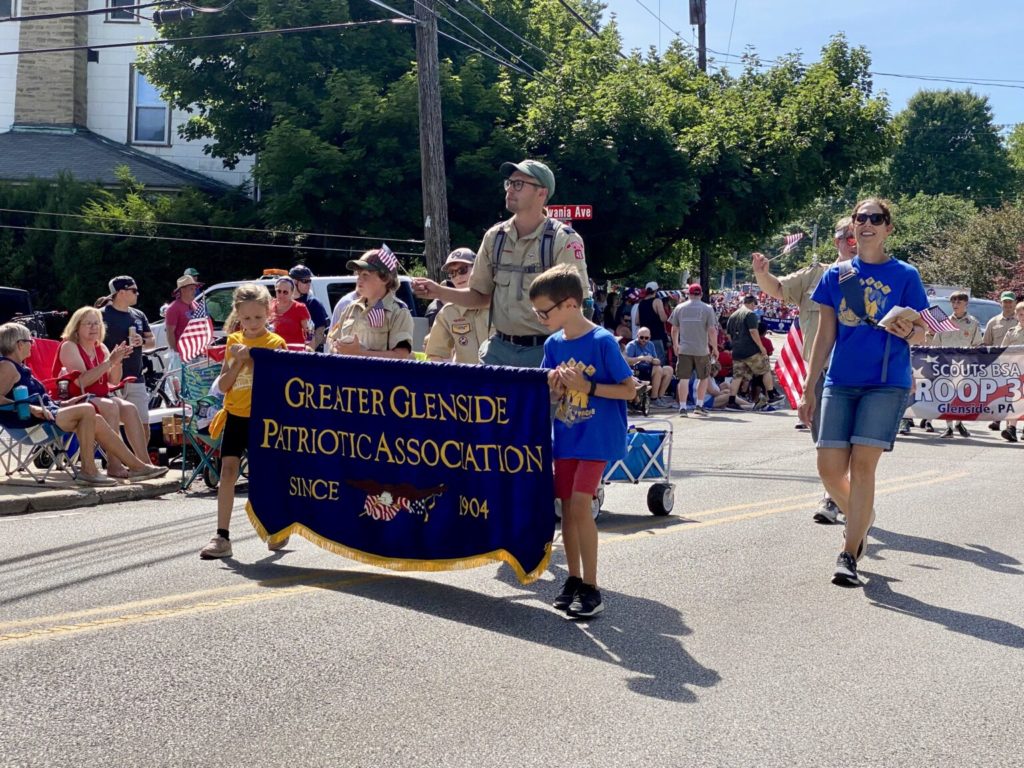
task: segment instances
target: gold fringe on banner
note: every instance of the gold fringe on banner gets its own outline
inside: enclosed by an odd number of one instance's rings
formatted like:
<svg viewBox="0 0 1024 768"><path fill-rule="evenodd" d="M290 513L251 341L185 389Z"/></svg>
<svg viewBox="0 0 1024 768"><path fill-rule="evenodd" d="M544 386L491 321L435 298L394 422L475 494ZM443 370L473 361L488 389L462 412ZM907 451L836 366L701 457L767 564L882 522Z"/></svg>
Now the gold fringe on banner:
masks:
<svg viewBox="0 0 1024 768"><path fill-rule="evenodd" d="M408 559L383 557L352 548L324 537L300 523L294 523L270 535L255 514L251 501L247 501L246 510L250 521L262 541L272 544L280 543L290 535L299 535L323 549L359 562L391 570L408 571L435 572L476 568L495 562L503 562L510 566L521 584L529 584L535 581L546 571L550 561L552 546L551 541L546 544L543 558L536 568L527 573L517 559L505 550L501 549L464 558L440 559Z"/></svg>

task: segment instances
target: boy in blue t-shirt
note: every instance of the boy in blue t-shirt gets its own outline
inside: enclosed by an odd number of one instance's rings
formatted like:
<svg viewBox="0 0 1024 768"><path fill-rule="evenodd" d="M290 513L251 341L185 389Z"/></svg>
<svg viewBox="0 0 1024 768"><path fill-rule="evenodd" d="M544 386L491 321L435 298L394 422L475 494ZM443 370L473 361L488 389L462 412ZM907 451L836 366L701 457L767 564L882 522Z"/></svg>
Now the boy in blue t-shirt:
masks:
<svg viewBox="0 0 1024 768"><path fill-rule="evenodd" d="M597 585L598 533L590 508L608 461L620 460L625 454L627 424L625 403L636 396L633 374L620 352L614 335L586 319L582 312L583 287L575 268L560 264L539 275L530 286L529 299L540 322L554 333L545 341L543 367L551 369L548 376L553 401L558 403L554 424L555 494L562 504L562 538L570 575L552 605L574 617L592 617L604 610Z"/></svg>

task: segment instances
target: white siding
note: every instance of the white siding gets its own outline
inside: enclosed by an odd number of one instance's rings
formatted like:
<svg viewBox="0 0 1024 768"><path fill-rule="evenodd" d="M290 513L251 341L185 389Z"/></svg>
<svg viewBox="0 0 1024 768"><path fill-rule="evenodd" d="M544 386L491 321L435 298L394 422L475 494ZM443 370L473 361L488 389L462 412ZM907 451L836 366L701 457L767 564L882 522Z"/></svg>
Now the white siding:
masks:
<svg viewBox="0 0 1024 768"><path fill-rule="evenodd" d="M0 132L8 132L14 121L18 56L5 56L0 58ZM18 50L20 22L5 22L0 25L0 51Z"/></svg>
<svg viewBox="0 0 1024 768"><path fill-rule="evenodd" d="M99 49L99 62L88 64L88 112L87 127L94 132L119 143L128 143L130 96L132 64L136 57L136 48ZM203 153L204 142L186 142L178 137L177 129L188 117L185 113L175 111L172 115L170 146L133 145L135 149L154 155L181 166L204 174L223 183L235 186L249 179L253 163L252 158L244 158L234 170L225 169L220 160ZM152 24L144 20L137 24L105 22L105 15L94 15L89 20L89 44L100 44L155 39L157 34ZM4 115L0 102L0 116Z"/></svg>

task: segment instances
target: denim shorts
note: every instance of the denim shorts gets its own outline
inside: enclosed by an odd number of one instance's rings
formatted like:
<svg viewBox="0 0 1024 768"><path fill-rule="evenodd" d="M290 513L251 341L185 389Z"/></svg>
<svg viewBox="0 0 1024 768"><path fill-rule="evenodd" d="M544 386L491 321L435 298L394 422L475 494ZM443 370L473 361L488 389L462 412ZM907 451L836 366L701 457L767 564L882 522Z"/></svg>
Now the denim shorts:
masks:
<svg viewBox="0 0 1024 768"><path fill-rule="evenodd" d="M901 418L908 404L910 390L896 387L871 387L825 386L822 398L821 417L817 444L817 448L846 448L852 445L863 445L881 448L886 451L892 451Z"/></svg>

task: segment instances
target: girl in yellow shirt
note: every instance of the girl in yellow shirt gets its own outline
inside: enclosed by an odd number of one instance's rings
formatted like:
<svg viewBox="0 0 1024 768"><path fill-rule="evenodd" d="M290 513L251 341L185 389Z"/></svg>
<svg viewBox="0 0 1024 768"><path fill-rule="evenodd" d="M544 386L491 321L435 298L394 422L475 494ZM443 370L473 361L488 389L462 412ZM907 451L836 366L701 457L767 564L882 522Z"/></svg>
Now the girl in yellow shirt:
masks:
<svg viewBox="0 0 1024 768"><path fill-rule="evenodd" d="M200 552L201 559L214 559L232 556L229 527L241 457L248 443L253 376L253 363L250 353L251 348L287 349L285 340L267 329L271 298L265 287L251 283L241 285L234 291L231 311L224 328L242 328L228 336L226 356L219 387L225 394L226 419L220 449L221 464L218 491L218 506L217 533ZM270 549L279 549L286 545L286 539Z"/></svg>

